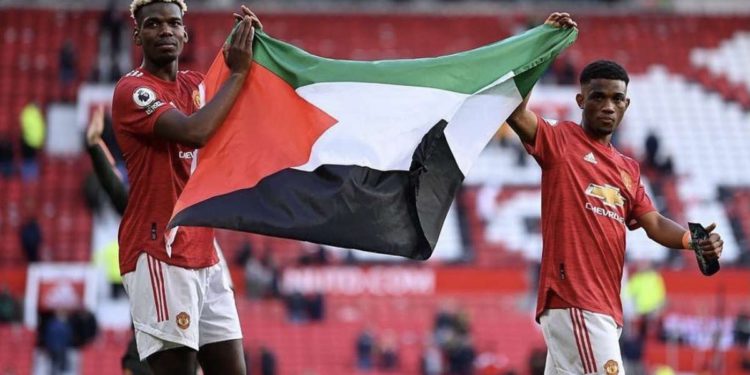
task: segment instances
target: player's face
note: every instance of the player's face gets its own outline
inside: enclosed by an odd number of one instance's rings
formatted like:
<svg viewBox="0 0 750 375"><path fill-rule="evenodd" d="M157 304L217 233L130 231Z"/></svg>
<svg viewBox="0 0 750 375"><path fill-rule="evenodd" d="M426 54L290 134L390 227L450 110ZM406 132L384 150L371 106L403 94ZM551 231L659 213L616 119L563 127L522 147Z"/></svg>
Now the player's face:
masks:
<svg viewBox="0 0 750 375"><path fill-rule="evenodd" d="M604 136L611 135L616 129L620 123L626 110L630 104L630 100L627 96L627 87L625 82L620 80L604 79L592 79L589 83L582 86L581 94L577 95L577 101L579 105L583 110L583 124L590 131L599 136Z"/></svg>
<svg viewBox="0 0 750 375"><path fill-rule="evenodd" d="M145 57L158 65L168 64L176 60L181 53L184 45L187 41L187 35L184 26L180 7L173 3L152 3L141 8L138 13L138 23L134 36L136 44L141 46Z"/></svg>

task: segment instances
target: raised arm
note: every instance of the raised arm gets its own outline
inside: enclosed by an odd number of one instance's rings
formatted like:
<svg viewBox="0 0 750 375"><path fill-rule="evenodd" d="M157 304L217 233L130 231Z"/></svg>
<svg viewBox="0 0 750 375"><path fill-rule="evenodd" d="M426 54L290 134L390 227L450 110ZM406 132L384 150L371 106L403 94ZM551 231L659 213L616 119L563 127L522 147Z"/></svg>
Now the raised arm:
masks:
<svg viewBox="0 0 750 375"><path fill-rule="evenodd" d="M154 131L157 136L192 147L198 148L204 146L229 113L249 73L252 62L252 45L254 34L254 25L258 24L257 19L245 14L242 20L233 32L228 45L225 46L225 59L231 73L212 100L199 110L188 116L175 109L167 111L158 118L154 127Z"/></svg>
<svg viewBox="0 0 750 375"><path fill-rule="evenodd" d="M524 143L533 144L535 140L537 125L537 118L535 113L527 109L528 100L530 95L530 92L518 107L514 111L506 121L509 125ZM555 12L550 15L545 22L545 24L560 28L566 28L577 27L576 22L572 20L570 14L566 13L561 13Z"/></svg>
<svg viewBox="0 0 750 375"><path fill-rule="evenodd" d="M685 249L689 248L689 233L685 228L655 211L642 215L638 220L639 224L644 228L649 238L663 246L675 249ZM697 244L703 251L704 256L710 259L719 258L723 250L723 241L718 233L710 233L716 228L716 224L711 224L706 229L710 234L709 239L701 241Z"/></svg>
<svg viewBox="0 0 750 375"><path fill-rule="evenodd" d="M530 95L527 95L519 106L511 114L507 121L508 124L520 138L522 142L529 144L534 144L537 127L537 118L535 113L527 109L528 100Z"/></svg>
<svg viewBox="0 0 750 375"><path fill-rule="evenodd" d="M114 164L114 160L106 145L101 138L104 127L104 117L103 108L99 107L94 112L86 132L87 150L91 158L95 173L97 178L113 204L118 213L123 214L127 205L128 197L128 189Z"/></svg>

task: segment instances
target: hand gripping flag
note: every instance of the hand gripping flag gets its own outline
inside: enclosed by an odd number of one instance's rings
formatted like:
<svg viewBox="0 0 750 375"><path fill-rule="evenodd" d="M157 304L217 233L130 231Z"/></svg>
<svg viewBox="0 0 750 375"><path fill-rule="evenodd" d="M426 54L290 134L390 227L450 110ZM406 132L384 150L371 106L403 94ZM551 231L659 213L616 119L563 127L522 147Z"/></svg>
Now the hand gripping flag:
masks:
<svg viewBox="0 0 750 375"><path fill-rule="evenodd" d="M175 206L170 226L204 226L231 229L424 260L432 254L452 200L476 157L558 54L575 40L578 30L539 26L520 35L466 52L432 58L365 62L328 59L316 56L257 31L251 74L227 119L198 155L197 166ZM217 92L229 73L220 52L204 79L208 100Z"/></svg>

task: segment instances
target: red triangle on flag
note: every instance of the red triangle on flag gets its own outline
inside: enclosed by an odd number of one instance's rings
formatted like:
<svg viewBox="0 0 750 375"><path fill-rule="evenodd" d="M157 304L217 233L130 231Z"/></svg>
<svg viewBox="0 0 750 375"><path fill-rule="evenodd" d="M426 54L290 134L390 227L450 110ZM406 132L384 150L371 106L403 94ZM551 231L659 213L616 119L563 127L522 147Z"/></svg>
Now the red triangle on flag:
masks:
<svg viewBox="0 0 750 375"><path fill-rule="evenodd" d="M184 209L209 198L252 187L262 179L284 169L305 164L309 158L313 144L329 128L335 124L337 120L299 96L288 83L260 64L253 62L250 74L228 116L206 146L199 151L199 163L178 200L173 212L173 216ZM206 75L205 84L207 101L212 98L229 75L223 55L219 54Z"/></svg>

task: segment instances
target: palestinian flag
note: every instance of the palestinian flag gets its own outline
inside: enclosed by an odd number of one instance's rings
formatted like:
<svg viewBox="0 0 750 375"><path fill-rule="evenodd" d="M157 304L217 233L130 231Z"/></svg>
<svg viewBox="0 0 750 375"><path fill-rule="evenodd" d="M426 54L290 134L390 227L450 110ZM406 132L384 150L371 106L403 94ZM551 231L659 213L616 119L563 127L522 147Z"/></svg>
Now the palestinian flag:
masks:
<svg viewBox="0 0 750 375"><path fill-rule="evenodd" d="M254 59L251 74L225 123L199 153L197 166L178 201L170 225L206 226L238 230L426 260L432 253L453 198L474 160L561 50L575 41L577 30L540 26L523 34L467 52L434 58L366 62L337 60L315 56L258 31L255 36ZM208 71L205 83L207 99L211 98L229 74L221 53Z"/></svg>

